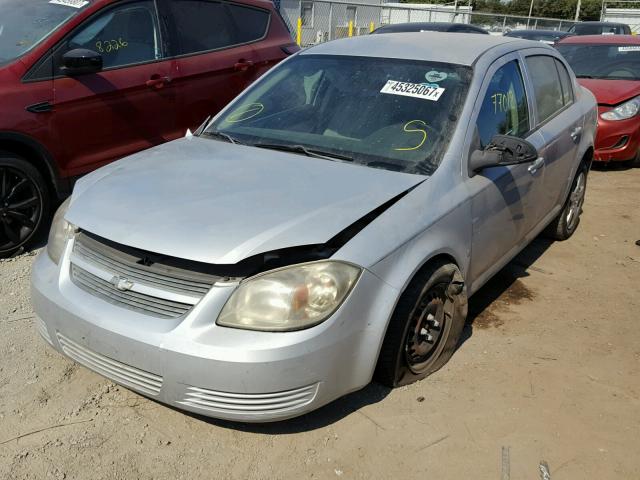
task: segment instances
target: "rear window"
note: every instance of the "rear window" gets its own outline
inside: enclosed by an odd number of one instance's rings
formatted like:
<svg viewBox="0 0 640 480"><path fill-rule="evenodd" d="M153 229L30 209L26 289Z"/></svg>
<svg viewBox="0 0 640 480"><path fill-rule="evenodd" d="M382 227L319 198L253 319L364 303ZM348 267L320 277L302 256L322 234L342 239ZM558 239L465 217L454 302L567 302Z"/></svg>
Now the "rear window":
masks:
<svg viewBox="0 0 640 480"><path fill-rule="evenodd" d="M613 25L591 24L575 24L570 30L571 33L575 33L579 35L602 35L625 34L628 29L623 25Z"/></svg>

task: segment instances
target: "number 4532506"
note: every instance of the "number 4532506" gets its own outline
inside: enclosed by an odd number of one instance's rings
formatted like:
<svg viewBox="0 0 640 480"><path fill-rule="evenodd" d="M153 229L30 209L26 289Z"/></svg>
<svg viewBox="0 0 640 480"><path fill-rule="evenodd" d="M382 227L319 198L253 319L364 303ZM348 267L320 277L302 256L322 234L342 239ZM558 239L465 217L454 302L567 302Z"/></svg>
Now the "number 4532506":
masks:
<svg viewBox="0 0 640 480"><path fill-rule="evenodd" d="M96 41L95 45L99 53L109 53L124 48L128 47L128 42L124 41L121 37L116 40L114 39L112 40Z"/></svg>

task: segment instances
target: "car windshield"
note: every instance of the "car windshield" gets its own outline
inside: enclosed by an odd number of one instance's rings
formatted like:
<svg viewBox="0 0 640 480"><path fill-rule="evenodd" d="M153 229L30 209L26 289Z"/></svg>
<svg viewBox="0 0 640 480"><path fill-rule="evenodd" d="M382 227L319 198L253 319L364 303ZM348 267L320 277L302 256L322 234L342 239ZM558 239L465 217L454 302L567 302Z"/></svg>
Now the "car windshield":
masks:
<svg viewBox="0 0 640 480"><path fill-rule="evenodd" d="M306 54L296 56L279 67L240 97L202 133L219 139L268 148L287 150L338 161L347 161L369 166L410 173L431 174L437 167L448 145L465 99L472 72L469 67L441 63L377 58L317 55Z"/></svg>
<svg viewBox="0 0 640 480"><path fill-rule="evenodd" d="M7 63L21 56L44 39L61 25L66 22L89 4L87 0L1 0L0 5L0 64Z"/></svg>
<svg viewBox="0 0 640 480"><path fill-rule="evenodd" d="M578 78L586 78L628 80L640 80L640 44L632 45L608 45L568 44L561 44L556 47L569 63Z"/></svg>

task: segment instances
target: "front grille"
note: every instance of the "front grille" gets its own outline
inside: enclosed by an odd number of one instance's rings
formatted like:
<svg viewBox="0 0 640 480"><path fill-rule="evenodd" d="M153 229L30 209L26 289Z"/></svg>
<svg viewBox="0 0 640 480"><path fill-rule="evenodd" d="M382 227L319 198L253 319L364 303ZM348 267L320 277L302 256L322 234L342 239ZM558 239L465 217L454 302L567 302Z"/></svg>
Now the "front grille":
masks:
<svg viewBox="0 0 640 480"><path fill-rule="evenodd" d="M89 293L113 304L146 314L157 316L164 318L177 318L187 313L194 306L190 304L175 302L130 291L119 291L112 283L108 282L89 272L84 270L76 265L71 264L71 277L73 282L78 286Z"/></svg>
<svg viewBox="0 0 640 480"><path fill-rule="evenodd" d="M117 361L92 351L80 345L61 334L57 333L57 338L64 353L77 362L106 377L116 382L126 386L134 390L139 391L148 395L156 395L160 392L163 381L162 377L128 365Z"/></svg>
<svg viewBox="0 0 640 480"><path fill-rule="evenodd" d="M212 287L219 277L186 269L158 261L151 261L147 253L101 240L89 234L81 233L76 236L71 259L71 280L79 287L95 296L118 306L149 315L165 318L176 318L186 314Z"/></svg>
<svg viewBox="0 0 640 480"><path fill-rule="evenodd" d="M216 413L237 414L250 414L254 415L283 413L301 408L313 401L319 388L317 384L296 389L276 393L254 394L242 394L214 391L196 387L189 387L183 400L178 403L188 406Z"/></svg>

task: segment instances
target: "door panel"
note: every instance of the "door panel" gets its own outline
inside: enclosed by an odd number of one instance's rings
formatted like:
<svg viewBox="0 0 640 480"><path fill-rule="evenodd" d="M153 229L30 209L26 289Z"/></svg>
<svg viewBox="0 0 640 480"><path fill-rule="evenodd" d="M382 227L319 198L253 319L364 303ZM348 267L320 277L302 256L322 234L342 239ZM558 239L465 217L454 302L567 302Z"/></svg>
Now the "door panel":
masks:
<svg viewBox="0 0 640 480"><path fill-rule="evenodd" d="M184 128L196 129L210 115L216 114L258 77L268 63L268 59L263 55L261 38L266 36L269 23L269 12L261 9L223 3L213 0L173 0L162 4L166 12L165 16L172 32L172 53L177 55L177 73L174 84L181 105L179 121Z"/></svg>
<svg viewBox="0 0 640 480"><path fill-rule="evenodd" d="M162 59L163 55L160 31L153 1L146 0L125 4L108 10L90 19L59 48L55 61L57 70L61 74L62 53L77 48L86 48L102 53L104 69L100 72L72 77L58 75L54 80L54 109L56 134L65 151L66 167L71 175L80 174L110 161L175 138L184 132L177 131L174 111L176 107L175 90L171 82L175 72L175 62Z"/></svg>
<svg viewBox="0 0 640 480"><path fill-rule="evenodd" d="M186 57L178 59L177 74L174 80L174 85L181 105L179 119L180 124L184 127L195 129L210 115L216 114L240 93L255 77L255 64L256 60L253 50L249 45L210 53Z"/></svg>
<svg viewBox="0 0 640 480"><path fill-rule="evenodd" d="M489 168L469 180L472 198L473 240L471 263L471 278L477 279L493 267L500 268L502 259L521 243L535 225L538 213L537 194L545 174L544 169L531 173L529 164ZM525 138L539 149L544 147L544 140L539 132Z"/></svg>
<svg viewBox="0 0 640 480"><path fill-rule="evenodd" d="M540 207L544 217L557 207L563 205L567 185L571 182L570 176L576 161L583 125L582 114L578 107L574 105L574 94L571 80L565 66L556 58L543 55L534 55L526 58L527 69L535 94L537 116L540 131L545 141L546 147L541 154L545 157L546 171L543 188L539 195Z"/></svg>
<svg viewBox="0 0 640 480"><path fill-rule="evenodd" d="M542 154L545 159L546 169L544 182L545 186L539 198L541 210L546 214L564 202L564 194L578 153L577 148L582 126L581 116L576 113L576 108L568 108L539 129L545 140L546 148ZM576 141L572 135L575 134Z"/></svg>
<svg viewBox="0 0 640 480"><path fill-rule="evenodd" d="M534 171L531 163L511 166L488 168L476 173L468 181L472 201L473 239L470 270L471 278L476 280L500 268L505 258L510 258L510 253L517 249L538 222L539 212L537 196L542 188L545 172L544 165ZM495 134L509 135L526 139L539 150L544 148L544 139L539 132L531 133L532 115L529 93L526 89L520 58L516 55L509 55L495 63L489 70L476 109L476 131L469 154L474 150L485 148Z"/></svg>

